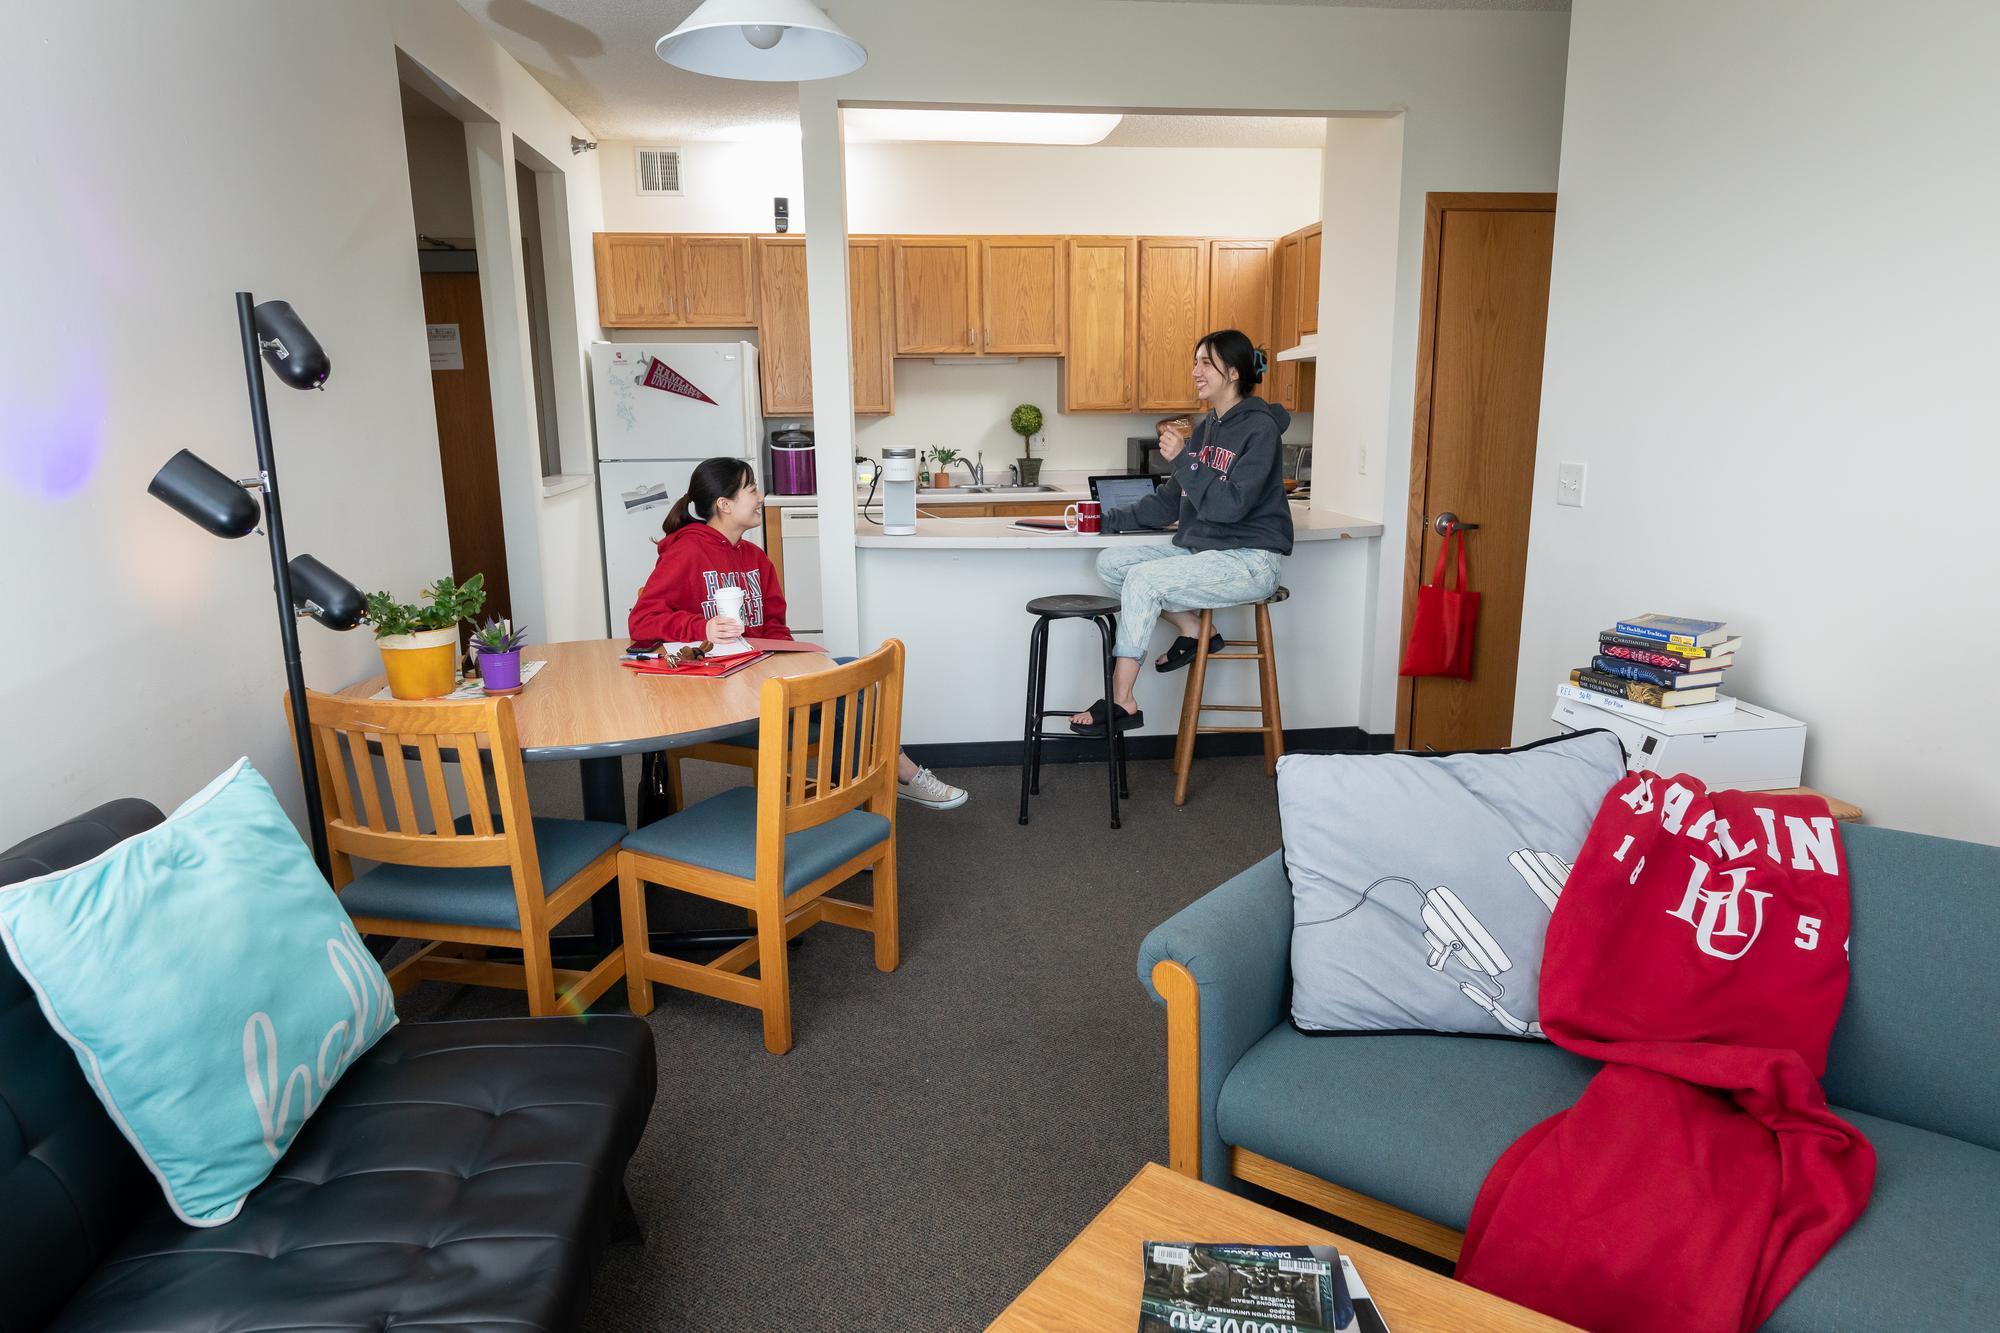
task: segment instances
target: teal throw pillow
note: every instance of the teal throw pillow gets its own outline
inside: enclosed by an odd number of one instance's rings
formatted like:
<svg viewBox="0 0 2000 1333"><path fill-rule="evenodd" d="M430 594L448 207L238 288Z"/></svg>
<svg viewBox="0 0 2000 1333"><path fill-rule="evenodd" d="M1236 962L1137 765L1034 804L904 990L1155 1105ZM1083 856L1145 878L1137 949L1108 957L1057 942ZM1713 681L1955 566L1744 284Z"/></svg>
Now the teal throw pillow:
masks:
<svg viewBox="0 0 2000 1333"><path fill-rule="evenodd" d="M0 939L54 1028L72 1048L107 1111L159 1180L176 1215L194 1226L215 1226L234 1218L344 1071L396 1021L391 989L267 784L245 758L154 827L73 868L0 888Z"/></svg>

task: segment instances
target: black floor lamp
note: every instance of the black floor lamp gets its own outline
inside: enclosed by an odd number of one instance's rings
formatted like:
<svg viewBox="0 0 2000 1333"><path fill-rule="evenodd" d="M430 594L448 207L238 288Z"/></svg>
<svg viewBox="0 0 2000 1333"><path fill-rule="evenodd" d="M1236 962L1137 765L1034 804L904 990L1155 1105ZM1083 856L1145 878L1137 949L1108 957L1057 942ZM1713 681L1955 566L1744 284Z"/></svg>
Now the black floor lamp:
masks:
<svg viewBox="0 0 2000 1333"><path fill-rule="evenodd" d="M366 602L358 588L311 555L287 556L263 374L266 363L286 383L298 389L321 388L330 372L330 359L286 301L254 304L250 292L237 292L236 304L247 378L258 471L255 476L235 480L183 448L153 478L148 492L214 535L234 539L258 530L260 510L250 491L262 496L261 518L270 549L286 674L312 848L321 873L331 875L314 747L308 717L295 619L308 616L335 630L348 630L360 623Z"/></svg>

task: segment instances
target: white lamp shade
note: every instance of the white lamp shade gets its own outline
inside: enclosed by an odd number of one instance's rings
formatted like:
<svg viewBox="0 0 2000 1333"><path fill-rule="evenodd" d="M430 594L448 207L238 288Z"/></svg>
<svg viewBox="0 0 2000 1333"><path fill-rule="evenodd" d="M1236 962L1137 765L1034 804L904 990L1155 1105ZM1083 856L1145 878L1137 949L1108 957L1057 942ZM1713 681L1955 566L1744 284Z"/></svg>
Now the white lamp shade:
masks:
<svg viewBox="0 0 2000 1333"><path fill-rule="evenodd" d="M764 81L804 81L848 74L864 65L867 52L809 0L706 0L680 26L656 42L656 54L668 63L696 73L725 78ZM745 29L783 29L774 45L753 44ZM759 32L759 42L769 42L769 32Z"/></svg>

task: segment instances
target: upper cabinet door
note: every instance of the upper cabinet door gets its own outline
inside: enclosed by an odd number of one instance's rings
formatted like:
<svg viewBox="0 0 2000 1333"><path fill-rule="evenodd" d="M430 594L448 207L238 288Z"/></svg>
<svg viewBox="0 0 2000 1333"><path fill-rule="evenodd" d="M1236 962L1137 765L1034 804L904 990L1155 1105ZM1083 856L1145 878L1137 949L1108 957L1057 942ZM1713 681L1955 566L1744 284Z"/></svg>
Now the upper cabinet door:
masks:
<svg viewBox="0 0 2000 1333"><path fill-rule="evenodd" d="M662 234L597 233L594 237L595 260L600 324L606 327L642 328L671 326L680 324L673 236Z"/></svg>
<svg viewBox="0 0 2000 1333"><path fill-rule="evenodd" d="M1268 241L1215 240L1210 242L1210 324L1216 330L1235 328L1246 334L1253 345L1273 356L1278 349L1273 344L1271 261L1275 243Z"/></svg>
<svg viewBox="0 0 2000 1333"><path fill-rule="evenodd" d="M1299 238L1295 235L1281 240L1277 246L1274 267L1274 343L1279 352L1295 346L1299 340L1300 263L1301 245ZM1298 410L1298 362L1272 360L1263 395L1270 401L1294 411Z"/></svg>
<svg viewBox="0 0 2000 1333"><path fill-rule="evenodd" d="M1065 351L1064 246L1061 237L988 237L982 241L982 351L995 354L1035 356L1059 356Z"/></svg>
<svg viewBox="0 0 2000 1333"><path fill-rule="evenodd" d="M850 240L848 250L854 409L857 414L885 415L893 411L892 349L894 333L889 242L883 239Z"/></svg>
<svg viewBox="0 0 2000 1333"><path fill-rule="evenodd" d="M1139 243L1138 364L1138 410L1191 410L1201 406L1192 386L1192 367L1195 344L1208 331L1209 241L1201 238L1140 238Z"/></svg>
<svg viewBox="0 0 2000 1333"><path fill-rule="evenodd" d="M965 355L979 352L980 292L979 239L966 237L922 236L894 239L895 350L898 355Z"/></svg>
<svg viewBox="0 0 2000 1333"><path fill-rule="evenodd" d="M676 237L681 279L681 324L696 327L723 327L750 326L756 324L753 244L750 236L681 236Z"/></svg>
<svg viewBox="0 0 2000 1333"><path fill-rule="evenodd" d="M1071 237L1066 244L1066 309L1068 349L1062 372L1064 412L1129 412L1137 409L1138 242L1132 237Z"/></svg>
<svg viewBox="0 0 2000 1333"><path fill-rule="evenodd" d="M768 416L801 415L812 412L810 336L809 332L804 238L796 236L758 238L756 264L760 337L759 374L764 414Z"/></svg>
<svg viewBox="0 0 2000 1333"><path fill-rule="evenodd" d="M1300 268L1299 326L1301 335L1316 333L1318 325L1321 261L1321 224L1315 224L1300 234Z"/></svg>

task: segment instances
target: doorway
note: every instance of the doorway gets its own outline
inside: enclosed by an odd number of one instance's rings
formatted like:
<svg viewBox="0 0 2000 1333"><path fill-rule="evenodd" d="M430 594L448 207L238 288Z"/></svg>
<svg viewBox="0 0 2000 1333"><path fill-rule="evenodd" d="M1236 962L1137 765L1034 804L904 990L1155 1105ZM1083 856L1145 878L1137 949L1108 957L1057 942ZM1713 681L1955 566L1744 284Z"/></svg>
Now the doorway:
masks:
<svg viewBox="0 0 2000 1333"><path fill-rule="evenodd" d="M513 615L493 416L493 404L465 128L453 113L406 84L403 89L405 139L412 190L414 220L453 579L461 582L482 573L487 595L484 614L506 618Z"/></svg>
<svg viewBox="0 0 2000 1333"><path fill-rule="evenodd" d="M1481 594L1471 679L1403 678L1399 684L1396 733L1397 748L1448 750L1504 747L1511 741L1548 301L1556 196L1548 194L1432 194L1427 200L1401 640L1407 643L1419 585L1430 577L1444 543L1440 515L1456 515L1464 533L1471 586Z"/></svg>

